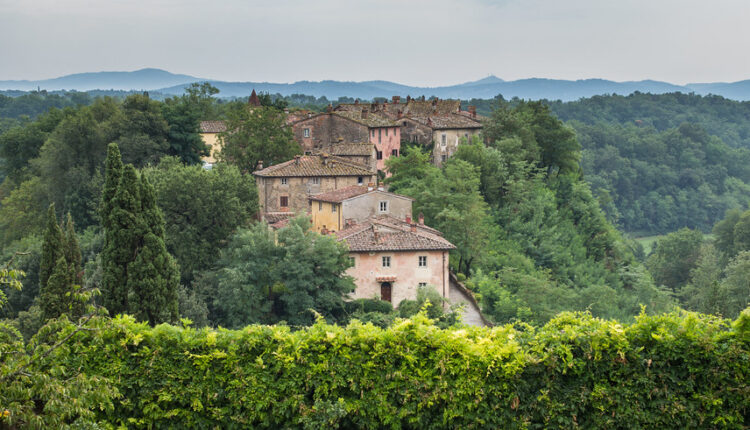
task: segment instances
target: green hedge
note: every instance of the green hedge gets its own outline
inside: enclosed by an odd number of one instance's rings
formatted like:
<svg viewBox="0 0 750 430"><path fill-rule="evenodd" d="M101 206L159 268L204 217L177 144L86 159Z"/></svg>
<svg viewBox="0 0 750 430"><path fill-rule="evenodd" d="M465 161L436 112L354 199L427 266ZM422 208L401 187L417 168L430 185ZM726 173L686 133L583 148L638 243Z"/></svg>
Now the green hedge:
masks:
<svg viewBox="0 0 750 430"><path fill-rule="evenodd" d="M113 407L97 412L103 422L135 428L415 428L698 428L746 428L750 411L750 310L746 310L736 322L690 313L640 317L630 326L577 313L563 313L538 330L526 326L440 330L421 314L385 329L354 322L345 328L319 323L305 330L293 331L283 326L251 326L237 331L183 328L166 325L151 328L128 317L114 318L104 330L81 332L71 339L64 366L107 378L120 394Z"/></svg>

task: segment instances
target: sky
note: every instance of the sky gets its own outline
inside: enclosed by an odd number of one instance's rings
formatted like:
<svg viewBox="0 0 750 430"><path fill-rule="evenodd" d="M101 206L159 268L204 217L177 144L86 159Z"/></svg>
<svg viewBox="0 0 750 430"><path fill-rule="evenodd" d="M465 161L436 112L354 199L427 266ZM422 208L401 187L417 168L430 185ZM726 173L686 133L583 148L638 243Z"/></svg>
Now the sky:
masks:
<svg viewBox="0 0 750 430"><path fill-rule="evenodd" d="M529 78L583 79L600 78L621 81L652 79L681 84L696 82L732 82L750 78L750 0L235 0L0 0L0 80L52 78L72 73L103 71L124 71L152 67L208 79L231 81L293 82L300 80L387 80L410 85L429 86L450 85L494 75L506 80Z"/></svg>

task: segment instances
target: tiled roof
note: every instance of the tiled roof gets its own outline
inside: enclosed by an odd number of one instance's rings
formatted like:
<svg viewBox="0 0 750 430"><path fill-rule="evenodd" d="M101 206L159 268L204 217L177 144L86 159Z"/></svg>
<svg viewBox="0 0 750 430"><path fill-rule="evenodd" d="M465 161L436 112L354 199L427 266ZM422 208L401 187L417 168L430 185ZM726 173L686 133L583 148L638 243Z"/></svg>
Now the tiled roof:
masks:
<svg viewBox="0 0 750 430"><path fill-rule="evenodd" d="M200 133L220 133L226 131L226 125L225 121L216 120L214 121L200 121Z"/></svg>
<svg viewBox="0 0 750 430"><path fill-rule="evenodd" d="M421 225L416 225L415 231L412 231L412 225L391 217L382 216L370 218L365 222L348 227L335 233L339 241L346 241L351 252L390 251L443 250L455 249L455 246L445 239L437 230Z"/></svg>
<svg viewBox="0 0 750 430"><path fill-rule="evenodd" d="M309 197L311 200L335 203L339 203L350 198L364 194L368 192L368 186L359 186L355 185L328 192L315 195Z"/></svg>
<svg viewBox="0 0 750 430"><path fill-rule="evenodd" d="M329 146L315 150L316 155L325 153L338 156L371 156L373 153L373 144L369 143L340 143L336 144L333 144Z"/></svg>
<svg viewBox="0 0 750 430"><path fill-rule="evenodd" d="M399 124L387 117L376 112L368 112L367 118L362 118L362 111L361 109L357 111L350 111L346 110L334 111L333 114L349 119L372 128L381 127L397 127ZM369 109L365 104L365 108Z"/></svg>
<svg viewBox="0 0 750 430"><path fill-rule="evenodd" d="M359 186L355 185L328 192L315 195L309 197L311 200L335 203L339 203L354 197L366 194L371 192L384 193L389 195L398 197L404 199L415 200L409 197L396 194L374 187L370 190L368 186Z"/></svg>
<svg viewBox="0 0 750 430"><path fill-rule="evenodd" d="M481 123L466 116L453 113L455 114L443 114L424 116L412 115L408 116L415 121L435 129L462 129L481 128L483 127Z"/></svg>
<svg viewBox="0 0 750 430"><path fill-rule="evenodd" d="M310 155L308 156L297 156L291 160L253 172L254 175L265 177L309 177L332 176L369 176L373 174L368 167L341 157L317 155Z"/></svg>
<svg viewBox="0 0 750 430"><path fill-rule="evenodd" d="M268 224L272 224L276 223L293 218L296 214L293 212L285 212L281 213L277 212L270 212L264 214L264 218Z"/></svg>

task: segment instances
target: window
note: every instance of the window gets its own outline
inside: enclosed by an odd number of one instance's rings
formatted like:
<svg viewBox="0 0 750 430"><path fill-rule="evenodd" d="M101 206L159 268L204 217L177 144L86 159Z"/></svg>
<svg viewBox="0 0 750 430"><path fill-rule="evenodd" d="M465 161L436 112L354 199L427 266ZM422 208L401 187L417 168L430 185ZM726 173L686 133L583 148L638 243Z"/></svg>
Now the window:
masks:
<svg viewBox="0 0 750 430"><path fill-rule="evenodd" d="M421 267L427 267L427 256L419 256L418 259L418 266Z"/></svg>
<svg viewBox="0 0 750 430"><path fill-rule="evenodd" d="M358 177L357 181L358 185L363 185L363 177L359 176L361 177Z"/></svg>
<svg viewBox="0 0 750 430"><path fill-rule="evenodd" d="M465 132L464 137L468 140L469 135L470 134L466 133Z"/></svg>
<svg viewBox="0 0 750 430"><path fill-rule="evenodd" d="M336 213L337 211L337 206L336 204L332 204L331 206L332 210L331 208L332 213Z"/></svg>
<svg viewBox="0 0 750 430"><path fill-rule="evenodd" d="M379 210L382 214L382 212L387 212L388 210L388 202L386 201L380 201L379 204Z"/></svg>
<svg viewBox="0 0 750 430"><path fill-rule="evenodd" d="M407 122L405 120L403 123L404 128L405 127L407 126Z"/></svg>
<svg viewBox="0 0 750 430"><path fill-rule="evenodd" d="M382 259L382 267L391 267L391 257L389 256L383 256Z"/></svg>
<svg viewBox="0 0 750 430"><path fill-rule="evenodd" d="M303 133L305 138L309 138L310 136L310 130L309 128L305 128L303 131Z"/></svg>
<svg viewBox="0 0 750 430"><path fill-rule="evenodd" d="M287 185L288 183L288 178L281 178L281 185Z"/></svg>
<svg viewBox="0 0 750 430"><path fill-rule="evenodd" d="M446 146L446 134L442 134L441 139L441 146Z"/></svg>
<svg viewBox="0 0 750 430"><path fill-rule="evenodd" d="M319 202L319 206L318 210L321 211L322 211L323 207L323 203L321 202Z"/></svg>
<svg viewBox="0 0 750 430"><path fill-rule="evenodd" d="M418 285L419 288L423 288L427 286L427 283L425 282L419 282Z"/></svg>
<svg viewBox="0 0 750 430"><path fill-rule="evenodd" d="M373 130L375 129L371 130L371 137L374 138L375 136L375 130Z"/></svg>
<svg viewBox="0 0 750 430"><path fill-rule="evenodd" d="M390 129L386 128L385 129L385 135L387 138L388 134L388 130Z"/></svg>
<svg viewBox="0 0 750 430"><path fill-rule="evenodd" d="M394 149L391 151L391 155L397 157L398 155L398 149Z"/></svg>
<svg viewBox="0 0 750 430"><path fill-rule="evenodd" d="M280 206L283 207L288 207L288 196L281 196L280 199Z"/></svg>
<svg viewBox="0 0 750 430"><path fill-rule="evenodd" d="M442 154L441 156L441 160L442 162L446 162L447 160L447 156L446 154Z"/></svg>
<svg viewBox="0 0 750 430"><path fill-rule="evenodd" d="M383 155L382 151L376 151L376 156L377 160L382 160L383 156Z"/></svg>
<svg viewBox="0 0 750 430"><path fill-rule="evenodd" d="M310 184L319 185L320 183L320 178L318 177L312 177L314 178L310 178L309 182Z"/></svg>
<svg viewBox="0 0 750 430"><path fill-rule="evenodd" d="M382 139L382 129L378 129L378 143L381 143Z"/></svg>
<svg viewBox="0 0 750 430"><path fill-rule="evenodd" d="M349 257L350 266L352 267L356 267L356 259L353 257Z"/></svg>

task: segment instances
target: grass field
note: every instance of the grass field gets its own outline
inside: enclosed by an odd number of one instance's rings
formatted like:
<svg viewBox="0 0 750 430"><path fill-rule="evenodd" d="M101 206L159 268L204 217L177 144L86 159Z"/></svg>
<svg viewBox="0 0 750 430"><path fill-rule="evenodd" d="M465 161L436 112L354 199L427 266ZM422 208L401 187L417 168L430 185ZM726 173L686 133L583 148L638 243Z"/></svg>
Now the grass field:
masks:
<svg viewBox="0 0 750 430"><path fill-rule="evenodd" d="M636 237L633 239L638 242L643 246L645 255L648 256L653 248L654 243L661 238L662 238L666 235L654 235L650 236ZM709 240L713 238L713 235L709 234L704 234L704 240Z"/></svg>

